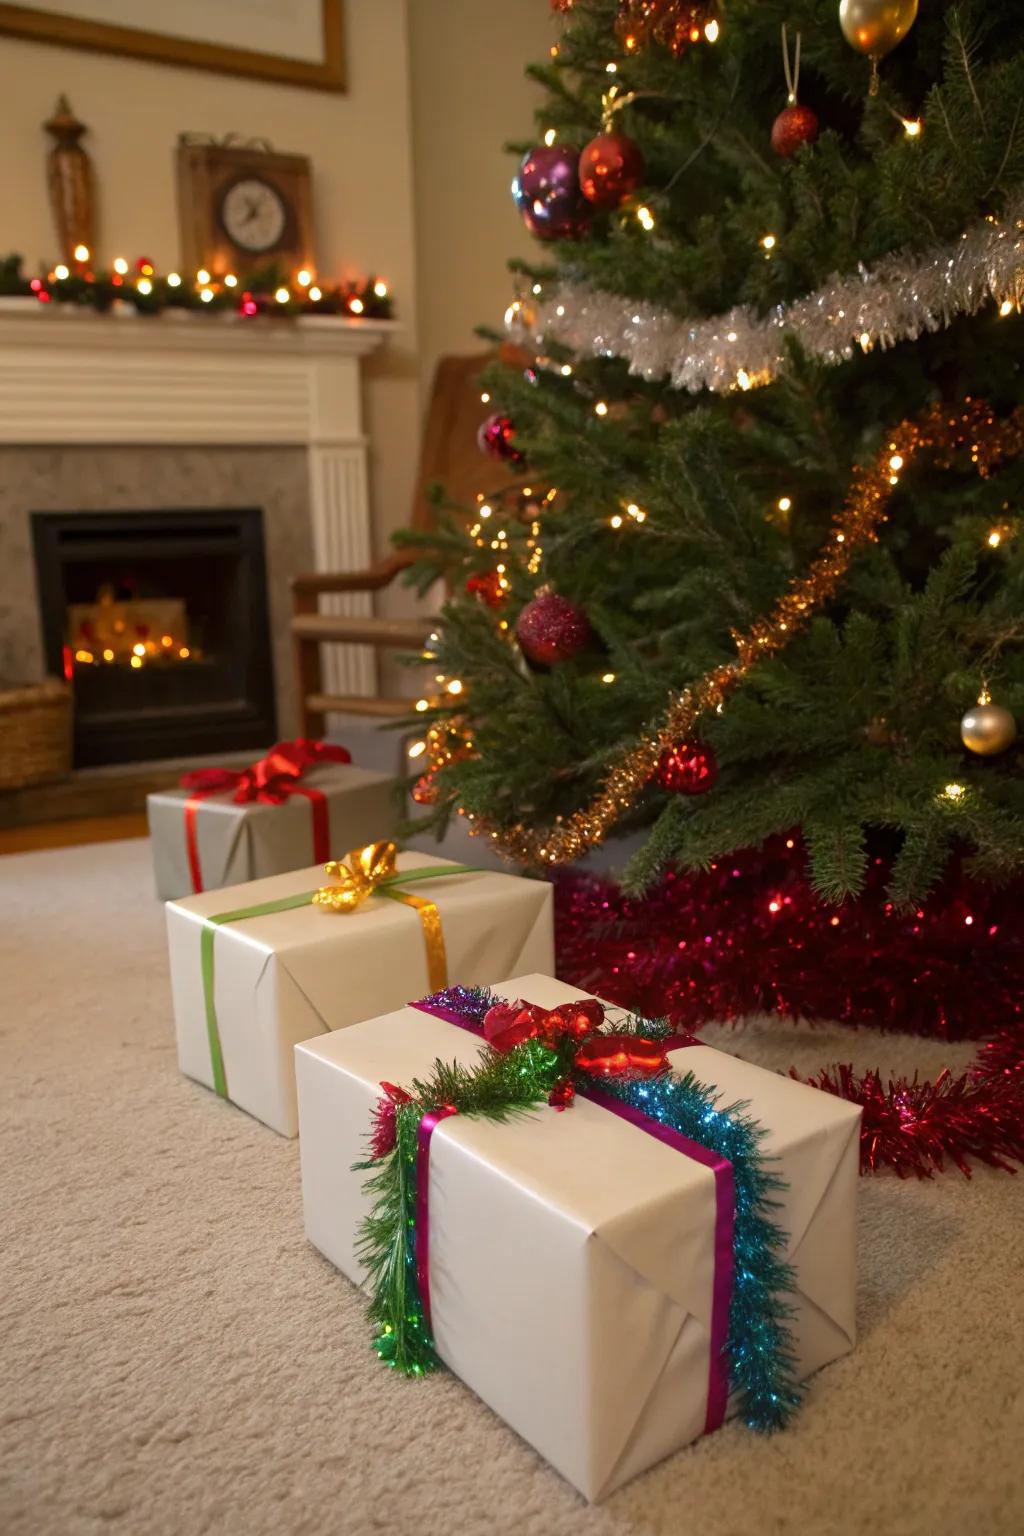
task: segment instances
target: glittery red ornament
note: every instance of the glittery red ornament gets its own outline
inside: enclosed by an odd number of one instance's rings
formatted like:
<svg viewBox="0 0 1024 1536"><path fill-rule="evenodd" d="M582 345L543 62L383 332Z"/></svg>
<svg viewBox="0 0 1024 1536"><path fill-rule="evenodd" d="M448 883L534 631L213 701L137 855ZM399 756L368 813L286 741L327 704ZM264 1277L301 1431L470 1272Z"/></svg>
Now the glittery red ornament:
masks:
<svg viewBox="0 0 1024 1536"><path fill-rule="evenodd" d="M465 583L465 592L471 596L476 595L487 607L498 608L505 600L506 592L500 585L502 578L497 571L482 573L475 573L468 577Z"/></svg>
<svg viewBox="0 0 1024 1536"><path fill-rule="evenodd" d="M815 143L819 132L819 120L817 114L810 108L796 101L782 110L775 119L771 132L771 146L775 153L783 157L791 157L802 145Z"/></svg>
<svg viewBox="0 0 1024 1536"><path fill-rule="evenodd" d="M477 444L482 452L498 460L515 464L523 464L524 458L522 453L515 445L516 430L511 418L506 414L495 413L482 422L477 433Z"/></svg>
<svg viewBox="0 0 1024 1536"><path fill-rule="evenodd" d="M584 648L592 637L591 626L585 612L566 598L556 593L545 593L536 597L523 608L516 623L516 635L524 655L534 664L548 666L571 660Z"/></svg>
<svg viewBox="0 0 1024 1536"><path fill-rule="evenodd" d="M669 792L690 795L702 794L712 788L718 776L718 762L713 749L706 743L699 741L688 741L667 748L662 752L655 774L658 784Z"/></svg>
<svg viewBox="0 0 1024 1536"><path fill-rule="evenodd" d="M590 203L600 207L616 208L641 184L644 174L644 158L638 143L623 133L610 131L597 136L584 147L579 160L579 178L581 190Z"/></svg>
<svg viewBox="0 0 1024 1536"><path fill-rule="evenodd" d="M423 805L434 805L438 798L434 772L427 772L418 778L410 791L411 797L416 804Z"/></svg>

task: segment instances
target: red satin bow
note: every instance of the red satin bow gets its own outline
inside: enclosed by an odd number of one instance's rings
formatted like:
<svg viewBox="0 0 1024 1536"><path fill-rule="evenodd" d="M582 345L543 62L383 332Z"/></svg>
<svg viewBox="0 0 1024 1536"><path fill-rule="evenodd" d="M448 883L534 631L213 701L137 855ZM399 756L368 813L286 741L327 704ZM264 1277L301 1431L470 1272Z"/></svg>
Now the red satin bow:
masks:
<svg viewBox="0 0 1024 1536"><path fill-rule="evenodd" d="M218 767L193 771L182 776L181 786L189 791L210 794L233 792L234 803L258 802L279 805L287 798L296 782L310 769L325 764L343 764L351 762L351 756L346 748L307 738L278 742L266 756L245 769L239 770Z"/></svg>
<svg viewBox="0 0 1024 1536"><path fill-rule="evenodd" d="M669 1065L663 1042L626 1032L600 1033L600 1027L604 1020L604 1007L594 999L585 999L548 1010L523 1002L494 1004L486 1013L483 1023L485 1037L495 1050L504 1053L529 1040L536 1039L552 1047L567 1038L579 1045L574 1057L575 1067L586 1075L608 1079L655 1076L667 1070Z"/></svg>

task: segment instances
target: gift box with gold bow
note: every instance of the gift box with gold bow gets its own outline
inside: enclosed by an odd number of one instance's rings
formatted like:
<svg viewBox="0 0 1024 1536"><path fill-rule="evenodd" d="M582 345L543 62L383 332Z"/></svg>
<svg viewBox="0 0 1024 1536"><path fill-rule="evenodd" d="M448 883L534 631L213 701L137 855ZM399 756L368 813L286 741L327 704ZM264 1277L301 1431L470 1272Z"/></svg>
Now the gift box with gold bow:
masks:
<svg viewBox="0 0 1024 1536"><path fill-rule="evenodd" d="M301 738L276 744L264 757L244 768L205 768L183 775L180 788L148 795L147 802L157 894L163 900L171 900L325 862L371 835L390 836L398 820L393 778L351 765L347 750L329 743Z"/></svg>
<svg viewBox="0 0 1024 1536"><path fill-rule="evenodd" d="M390 1367L418 1377L443 1362L589 1499L597 1500L736 1413L752 1431L783 1429L794 1415L818 1412L831 1386L827 1372L801 1400L798 1382L854 1347L856 1210L860 1107L622 1013L547 975L518 975L485 993L457 985L331 1037L309 1040L295 1048L306 1235L331 1262L370 1294L367 1336ZM440 1410L437 1383L416 1382L426 1423Z"/></svg>
<svg viewBox="0 0 1024 1536"><path fill-rule="evenodd" d="M286 1136L298 1134L292 1047L314 1035L351 1026L446 984L447 975L468 976L478 981L519 968L553 969L552 892L547 882L474 870L420 853L400 853L386 841L354 849L342 860L169 902L166 909L178 1056L181 1070Z"/></svg>

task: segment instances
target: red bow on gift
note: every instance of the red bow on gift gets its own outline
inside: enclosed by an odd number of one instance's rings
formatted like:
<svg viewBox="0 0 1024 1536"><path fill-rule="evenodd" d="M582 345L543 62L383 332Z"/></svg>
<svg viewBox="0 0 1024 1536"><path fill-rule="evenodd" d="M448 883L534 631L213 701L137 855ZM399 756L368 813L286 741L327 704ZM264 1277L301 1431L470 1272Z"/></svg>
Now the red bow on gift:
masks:
<svg viewBox="0 0 1024 1536"><path fill-rule="evenodd" d="M292 791L292 786L312 768L326 764L345 764L351 762L351 755L346 748L307 738L278 742L264 757L245 769L237 770L221 767L198 770L185 774L181 780L181 786L189 791L210 794L233 792L233 800L238 804L258 801L265 804L281 804Z"/></svg>
<svg viewBox="0 0 1024 1536"><path fill-rule="evenodd" d="M494 1004L486 1013L483 1023L485 1037L495 1050L504 1053L529 1040L535 1039L553 1047L567 1038L578 1045L573 1060L575 1068L589 1076L610 1079L655 1076L667 1070L669 1065L663 1042L628 1032L599 1032L604 1019L604 1007L594 999L585 999L548 1010L523 1002Z"/></svg>

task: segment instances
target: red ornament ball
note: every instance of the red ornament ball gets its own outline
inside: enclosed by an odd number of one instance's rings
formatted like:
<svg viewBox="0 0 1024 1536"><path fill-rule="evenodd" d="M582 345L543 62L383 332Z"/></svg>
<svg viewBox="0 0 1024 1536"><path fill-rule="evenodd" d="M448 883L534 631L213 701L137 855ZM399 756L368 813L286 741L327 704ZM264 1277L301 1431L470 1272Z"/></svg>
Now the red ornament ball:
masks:
<svg viewBox="0 0 1024 1536"><path fill-rule="evenodd" d="M596 137L587 144L581 154L579 164L579 180L582 193L589 202L599 207L616 208L642 183L644 173L644 157L638 144L624 133L606 132Z"/></svg>
<svg viewBox="0 0 1024 1536"><path fill-rule="evenodd" d="M713 749L706 743L699 741L687 741L663 749L654 777L662 788L672 793L691 795L702 794L712 788L718 776L718 762Z"/></svg>
<svg viewBox="0 0 1024 1536"><path fill-rule="evenodd" d="M783 157L791 157L802 145L814 143L819 133L819 120L817 114L810 108L799 103L793 103L785 108L775 119L771 133L771 146L775 153Z"/></svg>
<svg viewBox="0 0 1024 1536"><path fill-rule="evenodd" d="M418 778L410 791L412 799L416 804L429 806L437 803L438 793L434 771L429 771Z"/></svg>
<svg viewBox="0 0 1024 1536"><path fill-rule="evenodd" d="M592 637L590 622L584 610L559 594L545 593L536 597L521 610L516 625L516 635L522 650L527 659L537 665L549 666L571 660L586 646Z"/></svg>
<svg viewBox="0 0 1024 1536"><path fill-rule="evenodd" d="M524 462L524 455L515 445L516 430L512 420L507 414L495 413L484 420L478 429L477 436L477 444L481 451L494 459L518 465Z"/></svg>
<svg viewBox="0 0 1024 1536"><path fill-rule="evenodd" d="M501 606L505 599L505 592L501 585L502 578L497 571L482 573L475 573L469 576L465 583L465 592L471 596L476 595L487 607L496 608Z"/></svg>

